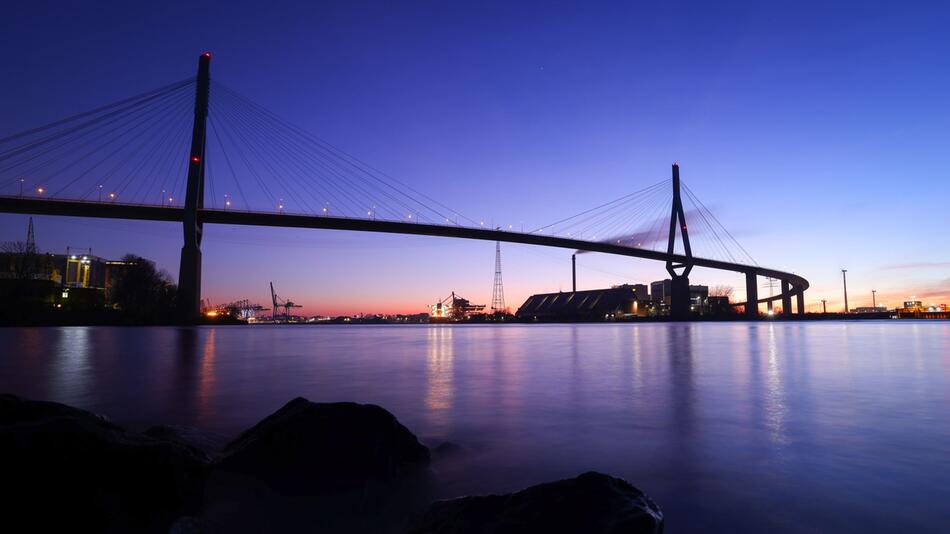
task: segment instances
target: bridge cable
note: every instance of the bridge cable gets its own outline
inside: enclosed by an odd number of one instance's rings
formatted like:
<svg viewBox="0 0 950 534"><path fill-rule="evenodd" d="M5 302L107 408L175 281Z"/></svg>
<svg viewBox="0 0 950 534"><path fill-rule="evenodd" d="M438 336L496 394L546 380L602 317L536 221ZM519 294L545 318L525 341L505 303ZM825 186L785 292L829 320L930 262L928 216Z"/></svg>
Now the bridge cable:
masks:
<svg viewBox="0 0 950 534"><path fill-rule="evenodd" d="M128 144L130 141L147 132L146 130L131 138L128 137L131 132L150 121L150 117L143 115L150 110L145 109L141 115L132 120L128 121L131 125L127 123L112 129L90 141L91 142L97 142L107 135L112 134L116 134L105 143L97 143L93 149L76 159L61 170L51 174L47 175L47 178L57 175L67 168L73 168L82 161L110 145L112 141L119 139L124 141L122 144L106 156L107 158L114 155ZM104 158L78 175L50 196L57 196L100 165ZM174 100L170 99L156 107L154 111L159 112L164 111L174 104Z"/></svg>
<svg viewBox="0 0 950 534"><path fill-rule="evenodd" d="M231 173L233 179L246 210L250 210L250 206L244 194L243 190L237 177L230 159L227 154L219 135L217 129L214 116L209 114L209 121L213 135L217 142L225 159L226 164Z"/></svg>
<svg viewBox="0 0 950 534"><path fill-rule="evenodd" d="M140 169L150 161L160 159L160 154L169 154L163 148L163 143L159 142L155 148L147 150L148 146L158 139L162 141L165 136L170 136L175 126L183 124L182 117L189 107L189 99L186 94L184 97L174 104L175 107L160 112L160 116L154 125L144 129L142 133L153 133L153 135L144 139L137 148L132 150L132 154L147 154L132 167L127 175L119 181L117 187L111 188L117 196L123 197L126 190L132 183ZM133 162L128 159L121 159L107 175L107 179L111 179L120 169ZM136 199L141 188L146 185L147 181L143 179L138 181L139 183L135 193L130 198L131 202ZM129 142L142 135L141 134L128 138ZM128 143L119 147L124 148ZM107 181L103 179L103 185Z"/></svg>
<svg viewBox="0 0 950 534"><path fill-rule="evenodd" d="M179 86L156 93L152 94L147 97L89 120L78 125L51 134L47 137L18 146L0 155L0 161L4 161L19 154L46 143L64 136L81 130L105 120L163 97L176 90L185 86ZM22 134L16 134L12 137L20 136Z"/></svg>
<svg viewBox="0 0 950 534"><path fill-rule="evenodd" d="M315 147L359 170L382 185L407 198L432 213L438 214L441 220L451 221L451 219L418 199L408 195L402 190L394 186L390 181L398 184L404 188L430 201L452 213L475 224L475 221L450 208L389 175L388 175L303 129L281 119L273 113L227 87L223 86L224 90L258 110L272 121L293 132L310 142Z"/></svg>
<svg viewBox="0 0 950 534"><path fill-rule="evenodd" d="M684 189L709 215L727 235L739 248L754 265L759 265L755 260L741 244L718 219L712 211L708 209L705 205L692 191L689 187L682 183Z"/></svg>
<svg viewBox="0 0 950 534"><path fill-rule="evenodd" d="M57 161L56 151L72 144L78 145L68 151L72 154L97 142L106 137L126 127L128 132L135 127L137 122L152 109L159 109L176 98L175 93L167 93L157 99L144 103L139 107L126 109L119 115L114 114L102 121L88 121L85 129L73 129L67 136L57 135L49 136L46 141L31 143L29 149L35 149L32 154L24 149L16 149L25 157L10 163L0 171L8 171L18 167L22 167L31 161L49 154L49 158L26 170L31 173L35 172ZM60 173L68 166L54 172L45 174L47 179ZM108 138L106 142L112 142L124 134L120 133ZM115 124L112 128L98 133L96 132L111 124ZM87 155L95 154L96 150L92 150ZM73 163L74 165L84 158L80 158ZM19 175L23 174L22 168ZM128 128L131 123L132 128Z"/></svg>
<svg viewBox="0 0 950 534"><path fill-rule="evenodd" d="M233 130L238 138L243 141L247 150L252 153L255 161L271 174L272 179L276 181L279 187L283 188L287 194L287 197L298 204L312 210L307 202L297 195L295 191L287 186L283 179L282 173L276 172L271 162L268 158L263 157L261 143L252 143L248 141L250 133L240 128L234 128ZM225 115L230 115L230 119L250 130L244 121L230 110L226 110ZM224 108L216 107L216 110ZM283 206L283 200L279 204Z"/></svg>
<svg viewBox="0 0 950 534"><path fill-rule="evenodd" d="M192 77L124 99L87 111L62 119L37 127L8 136L0 139L0 145L10 141L29 136L82 118L100 113L121 105L151 96L151 95L194 83L196 78Z"/></svg>
<svg viewBox="0 0 950 534"><path fill-rule="evenodd" d="M541 227L535 229L527 233L536 233L547 229L562 223L603 208L625 200L632 196L640 194L662 184L662 182L660 182L621 197L583 211Z"/></svg>
<svg viewBox="0 0 950 534"><path fill-rule="evenodd" d="M281 166L288 175L292 175L296 184L304 184L303 190L313 198L312 194L305 185L308 180L304 178L306 162L297 154L286 145L275 142L285 136L282 132L274 131L269 132L262 129L264 125L260 124L259 120L244 116L244 122L257 131L257 137L265 141L272 141L268 144L273 148L282 152L284 157L273 157L277 161L281 162ZM342 202L332 194L328 194L336 205L345 207L347 203L352 203L351 208L359 205L358 200L345 190L332 182L328 182L346 198L347 202ZM289 161L297 172L285 166ZM238 113L246 114L246 111L239 111ZM324 189L325 193L330 193L328 189ZM310 181L311 183L318 184L318 182Z"/></svg>
<svg viewBox="0 0 950 534"><path fill-rule="evenodd" d="M355 206L358 212L360 202L345 189L340 187L332 181L327 182L332 185L347 199L348 203L352 203L350 207L352 210ZM348 183L353 184L345 175L339 172L338 168L335 168L335 163L333 167L326 167L330 172ZM277 138L287 139L288 136L276 129L272 134L261 134L265 139L278 137ZM298 151L291 151L286 147L282 147L290 158L294 160L306 161L299 158ZM398 203L403 205L404 209L412 211L418 211L398 201L398 199L393 199ZM289 141L297 145L300 150L308 150L304 147L302 147L290 137ZM334 201L340 205L346 206L346 203L341 203L338 199ZM322 159L320 155L312 154L316 156L318 161ZM402 217L396 214L397 220ZM310 167L312 172L313 171L317 170L312 167ZM301 168L300 164L296 164L298 168ZM325 165L322 161L320 165ZM316 174L321 174L319 170ZM382 192L388 196L392 197L384 192Z"/></svg>

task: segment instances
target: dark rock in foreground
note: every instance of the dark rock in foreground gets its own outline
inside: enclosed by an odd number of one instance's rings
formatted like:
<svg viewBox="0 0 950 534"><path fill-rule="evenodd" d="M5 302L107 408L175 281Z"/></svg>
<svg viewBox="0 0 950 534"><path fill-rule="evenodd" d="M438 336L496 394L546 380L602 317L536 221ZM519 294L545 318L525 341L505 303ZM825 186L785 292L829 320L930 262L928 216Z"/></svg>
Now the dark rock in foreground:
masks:
<svg viewBox="0 0 950 534"><path fill-rule="evenodd" d="M221 449L228 440L223 436L198 429L193 427L178 425L155 425L145 430L144 435L158 440L169 441L183 445L191 449L198 455L210 459L213 454Z"/></svg>
<svg viewBox="0 0 950 534"><path fill-rule="evenodd" d="M209 463L207 451L217 449L215 436L187 427L156 426L142 434L130 432L95 414L57 403L25 400L0 393L0 471L6 489L0 529L11 532L291 532L295 531L404 533L412 516L417 518L411 533L480 534L525 532L662 533L662 512L646 495L623 480L592 472L570 479L534 486L513 494L462 498L432 503L428 476L429 450L389 412L378 406L352 403L313 403L298 397L227 445L218 462ZM445 443L435 449L443 456L458 452L457 444Z"/></svg>
<svg viewBox="0 0 950 534"><path fill-rule="evenodd" d="M577 477L533 486L513 494L467 497L433 503L411 530L412 533L467 534L496 534L529 532L611 534L632 533L657 534L663 531L663 517L659 507L645 494L622 479L594 472L588 472Z"/></svg>
<svg viewBox="0 0 950 534"><path fill-rule="evenodd" d="M143 531L148 532L165 532L176 517L197 512L200 505L203 480L207 465L203 457L188 447L130 432L92 413L56 403L24 400L11 395L0 395L0 470L5 488L3 525L7 528L17 525L28 525L28 531L111 532Z"/></svg>
<svg viewBox="0 0 950 534"><path fill-rule="evenodd" d="M390 413L379 406L347 402L335 403L313 403L303 398L296 398L225 446L223 458L217 464L218 469L247 475L264 482L277 491L293 494L315 495L360 488L369 483L386 483L400 480L418 473L427 467L430 459L428 449Z"/></svg>

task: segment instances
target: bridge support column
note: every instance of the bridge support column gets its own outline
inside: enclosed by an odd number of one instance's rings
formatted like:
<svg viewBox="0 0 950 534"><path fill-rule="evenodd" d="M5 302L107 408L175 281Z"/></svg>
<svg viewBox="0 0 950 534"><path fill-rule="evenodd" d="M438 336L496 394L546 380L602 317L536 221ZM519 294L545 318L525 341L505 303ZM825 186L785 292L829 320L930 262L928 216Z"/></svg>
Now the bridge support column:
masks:
<svg viewBox="0 0 950 534"><path fill-rule="evenodd" d="M576 254L572 254L572 292L577 292L576 285Z"/></svg>
<svg viewBox="0 0 950 534"><path fill-rule="evenodd" d="M781 285L782 295L782 316L789 316L792 314L792 310L791 289L790 284L786 281L782 281Z"/></svg>
<svg viewBox="0 0 950 534"><path fill-rule="evenodd" d="M804 290L800 290L796 297L796 311L798 316L803 317L805 314Z"/></svg>
<svg viewBox="0 0 950 534"><path fill-rule="evenodd" d="M758 294L757 275L751 271L746 274L746 296L745 315L747 319L758 319Z"/></svg>
<svg viewBox="0 0 950 534"><path fill-rule="evenodd" d="M181 248L177 303L180 322L188 324L193 323L200 317L201 256L200 247L190 247L186 245Z"/></svg>
<svg viewBox="0 0 950 534"><path fill-rule="evenodd" d="M210 84L210 52L199 56L191 150L190 148L185 203L183 213L183 235L184 241L181 253L177 307L180 321L185 324L195 324L200 318L201 253L202 223L198 217L198 210L203 207L206 125Z"/></svg>
<svg viewBox="0 0 950 534"><path fill-rule="evenodd" d="M680 276L678 277L673 277L671 281L671 294L670 317L677 320L688 319L690 312L690 301L689 280L687 276Z"/></svg>

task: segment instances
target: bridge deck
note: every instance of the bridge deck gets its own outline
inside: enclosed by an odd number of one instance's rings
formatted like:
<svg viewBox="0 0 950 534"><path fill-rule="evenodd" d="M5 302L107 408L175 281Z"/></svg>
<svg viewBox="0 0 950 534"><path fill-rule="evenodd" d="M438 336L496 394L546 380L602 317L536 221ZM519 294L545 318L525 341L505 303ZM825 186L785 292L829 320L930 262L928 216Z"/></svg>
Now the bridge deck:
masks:
<svg viewBox="0 0 950 534"><path fill-rule="evenodd" d="M601 242L595 242L538 234L434 224L291 214L210 209L199 209L199 219L202 223L341 230L406 234L509 242L585 251L662 261L684 262L686 258L682 255ZM41 198L0 196L0 212L29 214L182 222L184 208L87 201L42 199ZM792 286L790 297L802 293L809 287L808 281L800 276L778 270L710 259L693 257L692 261L695 266L769 277L787 282ZM761 299L757 303L782 300L782 294Z"/></svg>

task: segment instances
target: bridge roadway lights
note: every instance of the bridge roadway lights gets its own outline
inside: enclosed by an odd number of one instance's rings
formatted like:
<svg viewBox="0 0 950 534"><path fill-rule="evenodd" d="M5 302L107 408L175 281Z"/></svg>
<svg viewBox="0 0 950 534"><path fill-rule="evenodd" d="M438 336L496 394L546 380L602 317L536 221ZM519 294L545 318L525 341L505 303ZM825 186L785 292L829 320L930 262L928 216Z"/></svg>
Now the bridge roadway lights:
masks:
<svg viewBox="0 0 950 534"><path fill-rule="evenodd" d="M792 315L792 311L791 288L789 282L783 280L781 284L782 294L782 316L788 316Z"/></svg>
<svg viewBox="0 0 950 534"><path fill-rule="evenodd" d="M757 275L753 272L745 272L746 282L746 297L745 314L747 319L758 319L758 294Z"/></svg>

